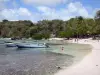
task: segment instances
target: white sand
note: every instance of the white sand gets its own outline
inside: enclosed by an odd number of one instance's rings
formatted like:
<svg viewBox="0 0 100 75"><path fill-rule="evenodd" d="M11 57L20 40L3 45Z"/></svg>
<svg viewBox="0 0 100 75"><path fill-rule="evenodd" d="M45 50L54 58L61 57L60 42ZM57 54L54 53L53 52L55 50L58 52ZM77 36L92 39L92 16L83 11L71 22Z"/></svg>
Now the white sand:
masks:
<svg viewBox="0 0 100 75"><path fill-rule="evenodd" d="M92 52L88 55L80 62L77 64L63 70L62 70L55 74L56 75L100 75L100 41L99 43L96 39L95 41L88 39L82 39L81 41L80 39L78 43L81 44L89 44L93 46ZM73 40L69 42L75 43L77 43L73 41L75 40Z"/></svg>

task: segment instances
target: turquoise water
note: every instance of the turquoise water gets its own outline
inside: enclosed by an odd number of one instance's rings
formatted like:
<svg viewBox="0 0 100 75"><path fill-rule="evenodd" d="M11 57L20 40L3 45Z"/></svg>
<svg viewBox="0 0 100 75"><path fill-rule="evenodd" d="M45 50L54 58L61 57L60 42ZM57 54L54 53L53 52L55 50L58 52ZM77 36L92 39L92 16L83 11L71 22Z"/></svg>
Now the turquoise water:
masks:
<svg viewBox="0 0 100 75"><path fill-rule="evenodd" d="M68 43L70 44L62 45L58 45L52 46L54 45L51 46L52 50L52 52L60 53L65 54L71 55L74 56L73 62L76 63L82 60L84 57L85 56L91 52L92 47L90 45L78 44L74 44ZM63 47L63 48L62 49L62 47Z"/></svg>
<svg viewBox="0 0 100 75"><path fill-rule="evenodd" d="M62 67L68 67L72 65L73 63L81 61L84 57L86 55L91 52L91 46L89 45L83 45L73 44L57 45L50 45L50 48L39 48L41 49L36 48L24 49L12 48L8 48L4 45L6 44L1 43L0 46L0 75L52 75L58 71L59 69L58 67L64 68ZM39 41L42 42L44 41ZM63 51L62 49L63 46Z"/></svg>

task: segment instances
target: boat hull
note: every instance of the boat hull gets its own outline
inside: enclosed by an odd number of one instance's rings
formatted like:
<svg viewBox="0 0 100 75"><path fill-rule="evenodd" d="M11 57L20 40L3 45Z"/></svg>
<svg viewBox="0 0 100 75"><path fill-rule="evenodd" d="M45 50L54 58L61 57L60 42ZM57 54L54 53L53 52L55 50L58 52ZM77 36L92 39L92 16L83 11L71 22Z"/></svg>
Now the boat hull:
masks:
<svg viewBox="0 0 100 75"><path fill-rule="evenodd" d="M19 48L47 48L49 46L45 45L33 44L17 44L16 46Z"/></svg>
<svg viewBox="0 0 100 75"><path fill-rule="evenodd" d="M12 43L9 43L5 45L8 47L17 47L16 44Z"/></svg>

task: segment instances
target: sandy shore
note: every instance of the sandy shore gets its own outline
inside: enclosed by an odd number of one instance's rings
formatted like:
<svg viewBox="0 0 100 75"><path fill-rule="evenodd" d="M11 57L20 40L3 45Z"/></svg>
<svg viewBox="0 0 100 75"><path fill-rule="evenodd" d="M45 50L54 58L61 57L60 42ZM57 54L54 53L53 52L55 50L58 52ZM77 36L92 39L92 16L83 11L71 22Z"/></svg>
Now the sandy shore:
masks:
<svg viewBox="0 0 100 75"><path fill-rule="evenodd" d="M77 42L80 44L88 44L92 45L93 48L91 53L85 57L82 61L77 64L70 67L66 69L62 70L55 74L56 75L100 75L100 42L99 42L96 40L84 39L82 39ZM71 43L78 43L73 40L68 41Z"/></svg>

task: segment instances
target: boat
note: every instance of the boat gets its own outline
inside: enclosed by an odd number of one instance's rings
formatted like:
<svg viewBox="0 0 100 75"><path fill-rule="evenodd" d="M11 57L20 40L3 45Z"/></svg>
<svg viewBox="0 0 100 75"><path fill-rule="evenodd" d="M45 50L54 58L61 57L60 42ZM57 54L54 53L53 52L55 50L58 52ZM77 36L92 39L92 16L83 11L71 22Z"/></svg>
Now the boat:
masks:
<svg viewBox="0 0 100 75"><path fill-rule="evenodd" d="M6 43L6 46L9 47L17 47L15 43Z"/></svg>
<svg viewBox="0 0 100 75"><path fill-rule="evenodd" d="M12 43L12 41L4 41L4 43Z"/></svg>
<svg viewBox="0 0 100 75"><path fill-rule="evenodd" d="M49 46L45 43L20 43L15 45L19 48L48 48Z"/></svg>

